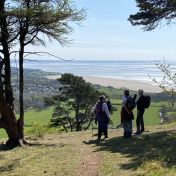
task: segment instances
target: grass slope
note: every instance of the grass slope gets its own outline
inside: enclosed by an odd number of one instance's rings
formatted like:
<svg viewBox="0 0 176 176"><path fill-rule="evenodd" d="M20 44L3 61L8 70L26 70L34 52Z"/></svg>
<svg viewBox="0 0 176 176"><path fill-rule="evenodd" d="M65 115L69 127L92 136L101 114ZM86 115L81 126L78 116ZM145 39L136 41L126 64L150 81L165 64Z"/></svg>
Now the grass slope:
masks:
<svg viewBox="0 0 176 176"><path fill-rule="evenodd" d="M91 137L91 131L81 132L76 132L58 135L46 135L45 138L37 141L32 141L33 145L26 148L19 148L9 151L1 151L0 154L1 158L0 163L0 175L5 176L7 175L12 176L27 176L44 175L51 176L55 175L60 176L64 175L71 176L77 176L87 175L92 176L96 175L103 176L176 176L176 147L175 149L176 142L176 123L168 125L163 125L147 127L148 132L143 134L140 136L135 136L131 139L126 139L122 138L122 129L109 130L109 139L103 140L99 143L96 142L96 136Z"/></svg>
<svg viewBox="0 0 176 176"><path fill-rule="evenodd" d="M117 175L140 176L176 176L176 156L175 154L176 150L175 146L176 142L176 124L171 124L173 125L154 126L146 128L150 131L140 136L135 136L131 139L124 139L120 136L115 136L108 140L100 144L99 149L98 147L97 152L101 152L102 160L101 170L100 171L101 175L113 175L113 176Z"/></svg>

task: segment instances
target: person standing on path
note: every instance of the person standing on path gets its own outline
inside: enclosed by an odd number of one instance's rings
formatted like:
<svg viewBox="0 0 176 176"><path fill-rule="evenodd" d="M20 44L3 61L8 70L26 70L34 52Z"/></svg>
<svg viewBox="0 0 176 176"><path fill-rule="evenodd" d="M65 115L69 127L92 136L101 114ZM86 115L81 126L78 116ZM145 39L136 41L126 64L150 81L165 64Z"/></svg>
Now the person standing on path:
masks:
<svg viewBox="0 0 176 176"><path fill-rule="evenodd" d="M145 110L144 104L145 100L145 96L143 95L144 93L142 89L139 89L138 92L139 97L137 101L137 116L136 123L137 129L136 134L140 134L144 132L145 130L144 125L144 121L143 117Z"/></svg>
<svg viewBox="0 0 176 176"><path fill-rule="evenodd" d="M108 139L108 126L110 118L110 115L107 104L106 103L106 97L103 95L99 97L99 100L96 105L95 110L96 116L96 120L98 123L98 140L100 140L103 132L106 139L107 137Z"/></svg>
<svg viewBox="0 0 176 176"><path fill-rule="evenodd" d="M124 138L126 138L131 137L132 131L132 121L134 118L133 111L132 113L133 108L131 108L131 102L130 100L132 99L129 94L129 90L124 90L124 95L122 99L122 103L121 116L121 125L123 126L124 132L124 136L123 134ZM135 98L134 101L135 103Z"/></svg>

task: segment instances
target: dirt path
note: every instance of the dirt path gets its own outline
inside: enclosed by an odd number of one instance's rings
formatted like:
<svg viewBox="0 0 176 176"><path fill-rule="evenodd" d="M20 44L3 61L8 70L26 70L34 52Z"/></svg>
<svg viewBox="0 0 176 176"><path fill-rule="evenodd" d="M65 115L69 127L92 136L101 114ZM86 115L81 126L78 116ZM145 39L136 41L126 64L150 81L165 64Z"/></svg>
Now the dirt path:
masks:
<svg viewBox="0 0 176 176"><path fill-rule="evenodd" d="M98 172L100 164L100 157L99 153L95 152L97 153L94 152L94 147L88 144L84 143L82 146L82 152L83 152L81 156L82 156L82 160L81 165L78 171L77 175L80 176L97 176L98 174Z"/></svg>
<svg viewBox="0 0 176 176"><path fill-rule="evenodd" d="M48 144L55 145L69 145L73 146L76 153L80 156L79 161L77 161L78 165L76 172L75 174L74 172L74 176L97 176L98 174L100 163L100 155L97 151L96 153L95 151L97 147L95 144L96 138L95 136L92 140L91 132L83 132L79 133L79 131L77 134L73 133L68 134L56 135L48 135L43 139L37 142L41 144L45 144L50 145Z"/></svg>

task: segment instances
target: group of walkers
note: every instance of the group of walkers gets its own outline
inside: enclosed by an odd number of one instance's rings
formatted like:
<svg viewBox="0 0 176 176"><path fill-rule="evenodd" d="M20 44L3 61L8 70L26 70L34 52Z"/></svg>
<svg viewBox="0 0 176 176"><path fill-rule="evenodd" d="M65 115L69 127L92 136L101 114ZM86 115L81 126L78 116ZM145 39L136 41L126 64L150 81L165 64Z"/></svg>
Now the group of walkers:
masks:
<svg viewBox="0 0 176 176"><path fill-rule="evenodd" d="M118 126L122 126L124 130L124 138L130 138L133 132L132 127L132 122L134 119L133 109L137 106L137 113L136 124L137 130L135 134L139 135L145 131L144 124L143 116L145 111L145 108L148 108L150 104L150 97L146 96L144 96L143 91L144 90L140 89L138 91L138 97L136 93L132 98L129 93L129 90L124 90L124 95L122 99L121 118L121 124ZM103 132L106 139L107 137L108 139L108 126L110 119L111 104L109 100L107 101L106 102L106 98L103 94L102 96L100 96L99 100L94 107L94 111L96 115L96 119L95 122L98 123L98 140L100 140Z"/></svg>

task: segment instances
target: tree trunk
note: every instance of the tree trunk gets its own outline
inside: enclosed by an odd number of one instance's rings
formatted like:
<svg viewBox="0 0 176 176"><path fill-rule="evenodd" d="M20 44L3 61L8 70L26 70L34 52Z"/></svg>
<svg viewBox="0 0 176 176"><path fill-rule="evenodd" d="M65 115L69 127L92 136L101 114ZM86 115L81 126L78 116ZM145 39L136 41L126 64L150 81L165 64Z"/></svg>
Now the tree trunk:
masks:
<svg viewBox="0 0 176 176"><path fill-rule="evenodd" d="M23 70L24 72L23 65L23 59L24 49L24 45L22 42L20 46L19 59L19 93L20 109L20 116L18 120L18 124L20 135L23 140L24 136L24 102L23 98L24 94L23 96L24 92L24 77Z"/></svg>
<svg viewBox="0 0 176 176"><path fill-rule="evenodd" d="M0 116L1 114L0 123L0 128L1 128L5 129L9 138L6 144L9 147L14 147L20 144L21 136L20 138L18 125L15 114L13 100L14 100L13 96L13 92L11 82L11 72L10 59L9 42L8 44L9 37L8 30L7 17L5 11L5 2L6 1L2 0L0 2L0 10L1 14L0 19L0 36L1 36L0 40L0 44L2 48L1 51L2 57L1 55L0 72ZM4 70L4 77L2 74Z"/></svg>
<svg viewBox="0 0 176 176"><path fill-rule="evenodd" d="M75 112L76 125L76 131L80 131L80 122L79 111L80 107L78 102L75 110L76 114Z"/></svg>
<svg viewBox="0 0 176 176"><path fill-rule="evenodd" d="M6 115L9 115L9 118L2 118L3 121L4 119L5 124L4 129L5 129L9 139L6 141L6 145L9 147L14 147L21 144L20 143L21 138L19 134L19 130L17 121L15 115L15 114L12 108L8 107L7 106L7 110L9 111L9 114Z"/></svg>
<svg viewBox="0 0 176 176"><path fill-rule="evenodd" d="M4 90L3 87L3 81L1 71L0 69L0 116L1 114L0 123L0 128L1 128L5 129L9 139L8 140L6 143L7 146L11 148L12 147L16 147L14 146L20 145L20 142L22 138L20 136L19 130L18 123L16 119L14 108L13 104L11 104L7 103L5 96ZM2 70L2 67L1 68Z"/></svg>
<svg viewBox="0 0 176 176"><path fill-rule="evenodd" d="M89 122L86 128L85 129L85 130L89 129L90 126L92 121L93 121L93 117L92 117Z"/></svg>
<svg viewBox="0 0 176 176"><path fill-rule="evenodd" d="M12 147L14 147L21 144L20 143L21 138L19 134L19 130L17 121L15 115L14 108L10 106L8 105L10 104L5 103L4 98L2 100L2 96L0 96L1 97L0 102L1 102L0 105L0 112L1 116L0 121L0 128L1 128L5 129L9 139L8 140L6 143L7 146L11 148Z"/></svg>
<svg viewBox="0 0 176 176"><path fill-rule="evenodd" d="M18 125L21 138L24 139L24 71L23 64L24 54L25 40L27 33L29 25L28 22L29 20L27 16L26 17L26 21L25 21L21 23L20 32L20 37L19 39L20 43L19 60L19 93L20 109L20 116L18 120ZM29 9L30 7L30 0L26 0L26 8Z"/></svg>

